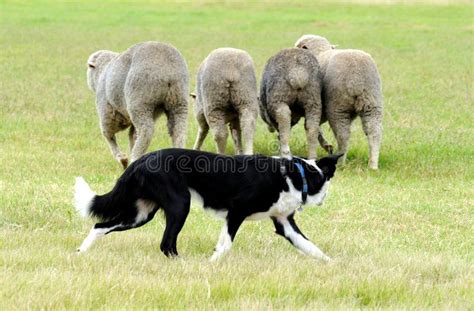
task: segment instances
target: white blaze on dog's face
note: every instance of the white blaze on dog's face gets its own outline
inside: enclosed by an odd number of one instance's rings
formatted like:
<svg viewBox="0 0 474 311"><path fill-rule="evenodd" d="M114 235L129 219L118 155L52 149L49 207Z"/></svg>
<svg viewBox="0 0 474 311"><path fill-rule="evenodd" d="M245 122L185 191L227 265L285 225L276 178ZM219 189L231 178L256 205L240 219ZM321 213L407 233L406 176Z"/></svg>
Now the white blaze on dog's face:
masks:
<svg viewBox="0 0 474 311"><path fill-rule="evenodd" d="M329 156L321 159L317 161L311 160L301 159L312 167L317 171L317 179L321 178L318 183L324 182L317 193L312 195L308 195L307 202L309 203L307 204L322 205L327 195L329 188L330 184L330 180L334 175L336 169L337 161L343 155L337 155L333 156Z"/></svg>
<svg viewBox="0 0 474 311"><path fill-rule="evenodd" d="M320 189L317 193L312 195L308 195L307 199L307 203L311 205L318 205L318 206L322 205L329 189L330 181L325 179L324 175L322 171L318 166L315 160L313 159L301 159L316 170L320 177L324 180L324 184L322 185Z"/></svg>

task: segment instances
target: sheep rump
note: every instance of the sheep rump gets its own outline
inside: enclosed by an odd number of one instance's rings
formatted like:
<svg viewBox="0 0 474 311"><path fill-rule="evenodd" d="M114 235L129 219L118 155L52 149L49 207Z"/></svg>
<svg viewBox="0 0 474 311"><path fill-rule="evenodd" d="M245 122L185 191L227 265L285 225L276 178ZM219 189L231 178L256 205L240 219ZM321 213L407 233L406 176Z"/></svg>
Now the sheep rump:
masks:
<svg viewBox="0 0 474 311"><path fill-rule="evenodd" d="M258 100L255 71L253 61L249 54L242 50L231 48L220 48L211 52L201 64L198 70L194 112L199 126L198 132L194 146L197 150L201 149L204 140L209 130L213 132L215 142L219 153L225 153L228 132L225 125L229 123L236 154L253 154L253 141L258 111Z"/></svg>
<svg viewBox="0 0 474 311"><path fill-rule="evenodd" d="M270 131L279 131L280 150L281 156L292 157L289 145L289 140L291 127L297 123L301 117L305 117L305 127L308 144L308 158L312 159L316 158L316 140L319 135L319 126L322 112L321 97L321 78L317 59L309 52L302 49L290 48L281 51L269 59L265 66L261 82L260 95L260 111L262 118L268 126Z"/></svg>
<svg viewBox="0 0 474 311"><path fill-rule="evenodd" d="M122 53L101 50L94 53L88 58L88 66L87 77L89 88L96 93L96 103L100 121L101 130L114 156L125 168L128 163L127 157L120 151L115 138L116 133L129 127L129 143L132 163L145 153L151 141L154 131L154 121L164 112L168 117L168 130L175 147L184 147L186 134L188 85L189 79L186 62L178 50L168 44L150 41L134 45Z"/></svg>
<svg viewBox="0 0 474 311"><path fill-rule="evenodd" d="M309 50L316 56L321 67L323 89L322 94L324 111L338 143L338 152L345 153L340 162L345 162L349 142L351 123L357 116L361 118L363 129L368 140L369 150L369 168L378 170L378 163L382 134L383 103L381 81L375 62L369 54L359 50L338 50L326 38L314 35L305 35L296 41L295 47Z"/></svg>

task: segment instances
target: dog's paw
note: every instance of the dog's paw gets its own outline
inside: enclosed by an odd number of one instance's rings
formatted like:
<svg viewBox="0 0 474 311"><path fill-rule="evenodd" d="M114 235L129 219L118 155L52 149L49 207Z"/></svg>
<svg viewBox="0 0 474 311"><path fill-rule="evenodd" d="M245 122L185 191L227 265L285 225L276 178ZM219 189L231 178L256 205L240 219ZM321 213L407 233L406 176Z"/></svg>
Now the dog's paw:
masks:
<svg viewBox="0 0 474 311"><path fill-rule="evenodd" d="M324 255L320 258L323 262L327 263L331 262L331 258L326 255Z"/></svg>
<svg viewBox="0 0 474 311"><path fill-rule="evenodd" d="M216 251L215 250L213 254L209 259L210 262L215 262L219 260L221 258L222 254L221 252Z"/></svg>

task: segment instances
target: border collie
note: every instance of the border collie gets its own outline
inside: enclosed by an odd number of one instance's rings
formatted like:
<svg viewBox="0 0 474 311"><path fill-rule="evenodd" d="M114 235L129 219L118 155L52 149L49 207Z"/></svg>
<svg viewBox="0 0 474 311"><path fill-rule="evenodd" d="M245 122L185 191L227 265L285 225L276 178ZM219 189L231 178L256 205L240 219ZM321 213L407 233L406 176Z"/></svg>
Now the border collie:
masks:
<svg viewBox="0 0 474 311"><path fill-rule="evenodd" d="M225 222L211 260L216 260L230 249L238 229L244 220L256 220L271 218L278 234L283 236L293 245L304 253L327 262L329 258L305 236L297 226L294 219L295 210L305 204L321 205L327 193L330 181L334 174L337 160L341 155L328 156L317 161L295 157L291 159L271 157L261 155L243 156L228 156L199 151L182 149L164 149L143 156L127 168L109 193L102 195L96 195L82 177L77 177L75 187L75 208L85 217L89 216L98 218L101 222L95 224L77 251L84 252L92 245L95 240L113 231L122 231L142 226L151 220L160 208L164 211L166 226L160 246L161 251L167 256L177 256L177 237L184 224L190 209L191 197L197 198L206 210L211 210L219 217L224 218Z"/></svg>

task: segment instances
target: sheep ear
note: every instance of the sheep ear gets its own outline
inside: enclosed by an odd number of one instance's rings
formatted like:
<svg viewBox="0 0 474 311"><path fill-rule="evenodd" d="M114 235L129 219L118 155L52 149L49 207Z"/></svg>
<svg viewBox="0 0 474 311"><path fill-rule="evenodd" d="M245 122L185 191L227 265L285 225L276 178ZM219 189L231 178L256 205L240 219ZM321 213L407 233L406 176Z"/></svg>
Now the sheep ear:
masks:
<svg viewBox="0 0 474 311"><path fill-rule="evenodd" d="M93 62L89 61L88 63L88 67L91 68L96 68L96 64Z"/></svg>
<svg viewBox="0 0 474 311"><path fill-rule="evenodd" d="M334 49L338 46L336 45L331 45L331 48Z"/></svg>
<svg viewBox="0 0 474 311"><path fill-rule="evenodd" d="M196 99L196 94L194 93L190 93L190 96L194 99Z"/></svg>
<svg viewBox="0 0 474 311"><path fill-rule="evenodd" d="M309 48L305 45L307 44L302 43L305 41L301 42L300 42L295 46L298 48L307 49Z"/></svg>

